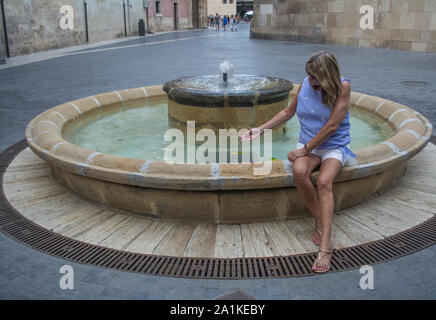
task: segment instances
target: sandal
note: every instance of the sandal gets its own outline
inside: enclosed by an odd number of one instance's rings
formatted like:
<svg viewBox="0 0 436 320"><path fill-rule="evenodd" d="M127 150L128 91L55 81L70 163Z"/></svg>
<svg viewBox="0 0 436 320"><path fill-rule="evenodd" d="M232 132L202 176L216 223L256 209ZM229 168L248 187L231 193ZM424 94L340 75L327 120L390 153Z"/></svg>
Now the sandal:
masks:
<svg viewBox="0 0 436 320"><path fill-rule="evenodd" d="M319 250L318 253L318 255L315 261L316 261L316 264L320 263L322 259L328 255L329 254L333 255L333 251L329 251ZM317 268L312 267L312 271L316 272L317 273L325 273L329 271L331 265L329 259L329 261L326 267L321 269L316 267ZM321 253L323 253L325 254L321 256Z"/></svg>
<svg viewBox="0 0 436 320"><path fill-rule="evenodd" d="M312 238L313 243L318 246L320 246L322 233L321 232L321 228L319 227L314 229L316 230L314 231L317 231L320 237L319 238L314 234Z"/></svg>

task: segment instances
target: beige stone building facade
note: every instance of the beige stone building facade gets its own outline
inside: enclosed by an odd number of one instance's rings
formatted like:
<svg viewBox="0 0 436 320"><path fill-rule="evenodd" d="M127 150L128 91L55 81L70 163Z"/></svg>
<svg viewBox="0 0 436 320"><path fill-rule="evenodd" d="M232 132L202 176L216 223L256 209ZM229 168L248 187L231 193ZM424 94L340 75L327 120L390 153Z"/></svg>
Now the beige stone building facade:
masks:
<svg viewBox="0 0 436 320"><path fill-rule="evenodd" d="M436 52L436 0L254 0L254 14L250 31L253 38L315 42L322 43L330 43L363 47L369 47L419 51L424 52ZM369 28L372 21L374 28Z"/></svg>
<svg viewBox="0 0 436 320"><path fill-rule="evenodd" d="M214 17L217 12L220 15L236 15L236 0L207 0L207 12L208 16L213 15Z"/></svg>

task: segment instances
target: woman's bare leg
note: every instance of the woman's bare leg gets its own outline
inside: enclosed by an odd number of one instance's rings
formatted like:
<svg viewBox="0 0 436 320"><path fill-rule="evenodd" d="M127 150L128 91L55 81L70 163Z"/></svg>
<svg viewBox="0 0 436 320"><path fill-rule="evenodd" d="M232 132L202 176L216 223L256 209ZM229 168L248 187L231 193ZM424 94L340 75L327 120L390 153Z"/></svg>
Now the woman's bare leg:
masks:
<svg viewBox="0 0 436 320"><path fill-rule="evenodd" d="M321 164L320 172L317 183L317 187L319 199L319 207L321 219L322 234L321 239L320 250L327 251L331 251L331 232L333 219L334 205L334 200L332 186L335 178L342 168L342 165L340 161L336 159L327 159ZM319 261L315 261L314 267L321 269L326 268L331 258L331 255L327 255Z"/></svg>
<svg viewBox="0 0 436 320"><path fill-rule="evenodd" d="M318 197L314 186L310 178L311 173L319 166L321 162L321 158L315 155L311 154L304 157L300 157L296 159L293 163L293 176L296 184L297 190L304 202L307 207L312 214L314 218L315 222L315 235L317 239L320 239L320 235L318 231L321 226L321 219L318 201Z"/></svg>

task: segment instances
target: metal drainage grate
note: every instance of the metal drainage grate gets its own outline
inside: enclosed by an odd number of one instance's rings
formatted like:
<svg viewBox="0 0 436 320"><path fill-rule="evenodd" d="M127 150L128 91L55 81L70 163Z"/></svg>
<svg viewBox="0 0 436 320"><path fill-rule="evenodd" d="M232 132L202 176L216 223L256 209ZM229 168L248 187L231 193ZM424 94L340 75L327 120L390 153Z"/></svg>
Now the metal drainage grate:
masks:
<svg viewBox="0 0 436 320"><path fill-rule="evenodd" d="M316 253L260 258L237 258L229 259L176 257L149 255L121 251L89 244L54 233L28 220L18 212L10 205L3 192L3 176L9 163L14 159L16 155L28 146L24 139L0 154L0 189L1 193L0 202L0 229L3 233L19 242L32 248L48 254L75 262L125 271L162 276L178 277L228 279L265 278L295 277L312 275L311 266L316 257ZM436 218L432 217L423 223L408 230L387 238L358 246L335 250L331 262L331 272L335 272L357 268L363 265L372 265L407 255L432 245L436 243Z"/></svg>

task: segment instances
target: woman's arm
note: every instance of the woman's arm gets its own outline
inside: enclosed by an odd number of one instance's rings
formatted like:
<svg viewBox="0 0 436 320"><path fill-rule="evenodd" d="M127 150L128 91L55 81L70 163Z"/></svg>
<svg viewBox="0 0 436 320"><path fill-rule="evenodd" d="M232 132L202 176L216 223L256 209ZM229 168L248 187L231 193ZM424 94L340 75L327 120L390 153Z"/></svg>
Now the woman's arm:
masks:
<svg viewBox="0 0 436 320"><path fill-rule="evenodd" d="M330 117L326 124L325 124L312 140L307 143L307 148L303 148L296 150L291 151L288 155L288 159L292 162L299 157L308 155L311 151L322 144L326 140L334 133L335 133L346 116L348 112L350 104L351 91L351 87L348 82L344 81L342 85L341 92L330 115Z"/></svg>
<svg viewBox="0 0 436 320"><path fill-rule="evenodd" d="M250 140L254 139L259 136L263 133L265 129L272 129L280 125L286 121L288 121L295 115L297 107L298 101L298 96L301 88L301 84L299 88L293 99L289 104L287 108L284 109L278 113L270 120L259 127L251 129L245 134L240 138L243 140Z"/></svg>
<svg viewBox="0 0 436 320"><path fill-rule="evenodd" d="M276 127L287 121L288 121L295 115L297 107L298 101L298 97L301 87L301 85L293 99L289 104L287 108L284 109L277 114L270 120L264 124L259 127L263 133L264 128L265 129L271 129Z"/></svg>

